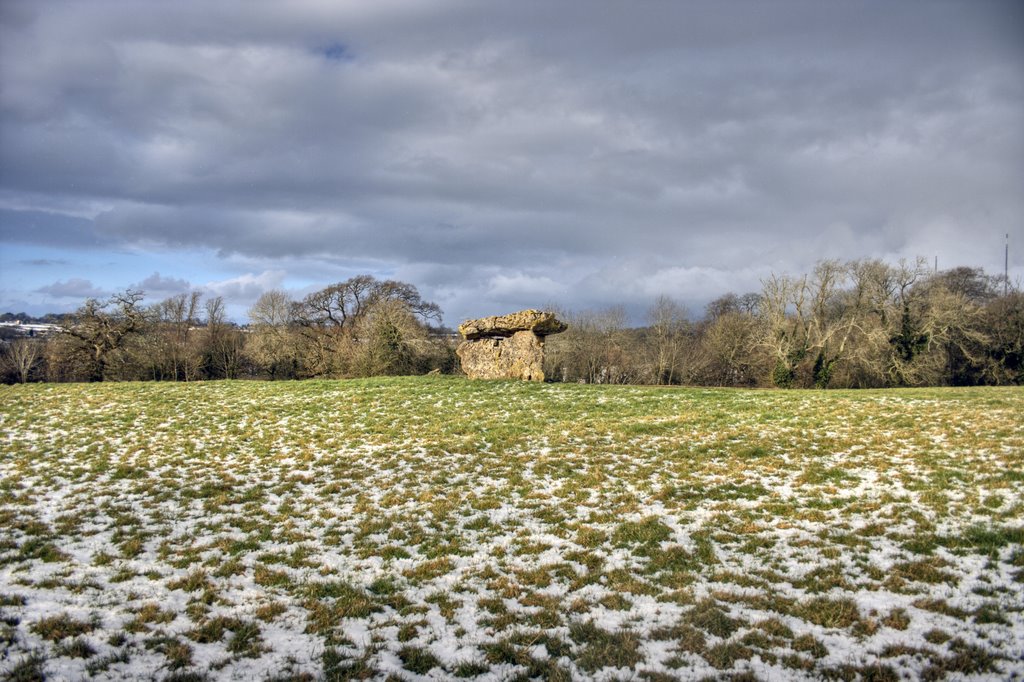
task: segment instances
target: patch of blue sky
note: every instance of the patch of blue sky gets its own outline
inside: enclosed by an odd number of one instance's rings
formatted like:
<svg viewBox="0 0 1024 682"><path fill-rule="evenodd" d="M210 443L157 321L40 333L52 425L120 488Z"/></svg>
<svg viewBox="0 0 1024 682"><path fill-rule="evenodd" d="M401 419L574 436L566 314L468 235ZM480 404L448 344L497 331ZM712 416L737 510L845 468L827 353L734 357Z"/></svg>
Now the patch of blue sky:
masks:
<svg viewBox="0 0 1024 682"><path fill-rule="evenodd" d="M108 292L123 290L139 283L159 271L164 277L184 279L196 286L204 283L211 277L211 266L219 261L208 252L196 251L177 251L156 253L132 249L98 250L4 243L1 247L3 264L0 268L0 288L9 296L16 293L24 297L56 282L74 279L87 280L96 289ZM225 270L223 274L225 278L233 276L234 272ZM5 304L0 299L0 309Z"/></svg>
<svg viewBox="0 0 1024 682"><path fill-rule="evenodd" d="M346 45L340 42L335 41L321 46L317 48L316 52L328 60L339 62L352 60L353 56Z"/></svg>

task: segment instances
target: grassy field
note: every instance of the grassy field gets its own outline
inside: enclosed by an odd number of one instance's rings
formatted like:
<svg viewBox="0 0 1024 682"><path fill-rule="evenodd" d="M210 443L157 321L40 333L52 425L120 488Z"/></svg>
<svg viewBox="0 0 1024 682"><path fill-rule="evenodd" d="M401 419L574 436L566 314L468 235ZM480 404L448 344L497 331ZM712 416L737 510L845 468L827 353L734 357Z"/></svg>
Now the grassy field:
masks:
<svg viewBox="0 0 1024 682"><path fill-rule="evenodd" d="M952 389L846 392L702 390L475 382L440 377L332 382L0 386L0 674L11 680L50 679L493 679L1023 679L1024 668L1024 389Z"/></svg>

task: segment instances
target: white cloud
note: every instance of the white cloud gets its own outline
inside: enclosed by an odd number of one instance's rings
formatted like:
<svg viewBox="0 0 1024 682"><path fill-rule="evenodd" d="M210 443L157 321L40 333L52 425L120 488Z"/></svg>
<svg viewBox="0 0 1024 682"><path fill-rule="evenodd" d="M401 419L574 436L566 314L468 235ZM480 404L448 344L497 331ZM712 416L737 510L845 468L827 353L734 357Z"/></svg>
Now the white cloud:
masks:
<svg viewBox="0 0 1024 682"><path fill-rule="evenodd" d="M564 285L547 276L533 276L523 273L515 273L513 274L498 274L491 278L487 290L488 295L497 298L513 298L519 300L530 298L548 300L553 297L560 297L565 289Z"/></svg>
<svg viewBox="0 0 1024 682"><path fill-rule="evenodd" d="M203 290L211 296L221 296L235 303L253 302L263 293L269 290L281 288L286 274L284 270L268 270L258 274L248 273L225 280L208 282L202 286Z"/></svg>
<svg viewBox="0 0 1024 682"><path fill-rule="evenodd" d="M80 278L72 278L62 281L57 281L51 284L39 288L35 290L38 293L46 294L55 298L75 298L79 299L96 298L101 298L109 293L95 286L91 281Z"/></svg>
<svg viewBox="0 0 1024 682"><path fill-rule="evenodd" d="M148 299L163 298L187 292L191 289L191 285L187 280L171 277L163 277L158 271L154 273L136 284L131 285L131 289L143 291Z"/></svg>

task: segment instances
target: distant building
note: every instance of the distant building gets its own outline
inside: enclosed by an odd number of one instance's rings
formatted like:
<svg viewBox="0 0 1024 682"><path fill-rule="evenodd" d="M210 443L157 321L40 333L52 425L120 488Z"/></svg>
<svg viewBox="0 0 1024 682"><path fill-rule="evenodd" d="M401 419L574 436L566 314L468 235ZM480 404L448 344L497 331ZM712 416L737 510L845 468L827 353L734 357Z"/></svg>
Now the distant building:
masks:
<svg viewBox="0 0 1024 682"><path fill-rule="evenodd" d="M0 332L0 336L6 338L29 337L46 337L60 332L61 326L56 324L36 323L23 323L19 320L5 322L0 322Z"/></svg>

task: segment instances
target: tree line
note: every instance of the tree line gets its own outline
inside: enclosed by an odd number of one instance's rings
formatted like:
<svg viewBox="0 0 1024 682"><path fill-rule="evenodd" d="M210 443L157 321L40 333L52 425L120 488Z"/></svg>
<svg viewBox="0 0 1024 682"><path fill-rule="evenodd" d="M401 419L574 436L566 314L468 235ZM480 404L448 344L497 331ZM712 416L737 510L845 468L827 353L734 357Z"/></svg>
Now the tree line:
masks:
<svg viewBox="0 0 1024 682"><path fill-rule="evenodd" d="M78 311L61 319L61 333L44 338L23 338L7 342L4 349L4 381L123 381L132 380L187 381L250 378L285 379L410 374L455 370L454 349L447 335L437 327L442 313L436 304L423 300L413 285L361 275L327 287L296 302L277 289L263 294L249 311L250 324L242 328L228 320L222 297L204 299L201 291L177 295L152 305L145 305L143 292L130 290L116 294L104 301L89 299Z"/></svg>
<svg viewBox="0 0 1024 682"><path fill-rule="evenodd" d="M891 265L878 260L819 261L812 273L799 276L772 276L762 282L762 291L740 295L731 292L709 303L702 318L693 322L670 298L659 298L648 312L645 327L627 328L622 308L565 315L570 330L547 341L546 374L564 382L674 384L744 387L831 388L1024 384L1024 296L1002 277L987 276L982 269L962 267L933 273L922 260Z"/></svg>
<svg viewBox="0 0 1024 682"><path fill-rule="evenodd" d="M934 273L921 261L891 265L878 260L824 261L802 276L770 276L758 292L724 295L708 304L701 318L693 320L673 299L660 296L648 310L644 326L629 326L624 308L614 307L598 311L556 311L570 324L567 332L547 338L545 375L558 382L806 388L1024 384L1024 295L1002 278L986 275L982 269L962 267ZM441 310L410 284L363 275L333 284L295 301L279 289L264 293L248 311L249 324L242 328L229 321L221 297L204 300L200 292L177 295L152 305L143 305L143 293L129 290L104 301L89 299L76 313L61 319L62 333L43 339L21 339L4 343L4 381L206 380L242 378L289 379L459 372L454 333L440 326Z"/></svg>

